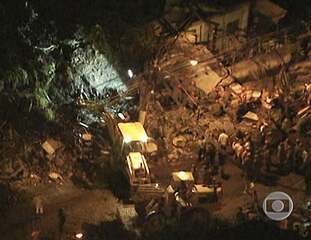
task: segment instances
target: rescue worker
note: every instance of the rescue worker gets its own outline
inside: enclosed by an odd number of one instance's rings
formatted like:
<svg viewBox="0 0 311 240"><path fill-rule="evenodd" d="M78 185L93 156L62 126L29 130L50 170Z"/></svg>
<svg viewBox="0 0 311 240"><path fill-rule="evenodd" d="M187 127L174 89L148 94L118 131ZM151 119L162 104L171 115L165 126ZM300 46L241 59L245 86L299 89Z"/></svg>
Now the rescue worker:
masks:
<svg viewBox="0 0 311 240"><path fill-rule="evenodd" d="M254 156L254 160L253 158L254 164L253 162L254 170L254 180L257 181L259 180L261 175L262 163L259 153L255 153Z"/></svg>
<svg viewBox="0 0 311 240"><path fill-rule="evenodd" d="M279 170L282 174L284 172L285 168L286 155L285 148L285 141L281 142L278 146L277 151L277 157L279 164Z"/></svg>
<svg viewBox="0 0 311 240"><path fill-rule="evenodd" d="M311 105L311 84L305 84L305 87L304 92L305 98L307 105Z"/></svg>
<svg viewBox="0 0 311 240"><path fill-rule="evenodd" d="M205 159L206 153L206 141L204 135L199 142L199 147L198 158L199 162L200 162Z"/></svg>
<svg viewBox="0 0 311 240"><path fill-rule="evenodd" d="M209 168L213 168L213 169L215 168L216 156L216 148L212 142L208 142L206 145L205 152L205 161L207 164Z"/></svg>
<svg viewBox="0 0 311 240"><path fill-rule="evenodd" d="M292 148L289 142L288 137L284 142L284 153L285 151L284 158L284 164L283 169L286 174L287 174L291 171L292 155Z"/></svg>
<svg viewBox="0 0 311 240"><path fill-rule="evenodd" d="M299 139L296 139L296 143L293 150L293 169L297 174L299 171L299 169L302 163L302 144Z"/></svg>
<svg viewBox="0 0 311 240"><path fill-rule="evenodd" d="M240 207L239 206L238 211L236 215L236 220L237 224L242 224L246 222L246 218L244 212L243 214L243 209L244 208Z"/></svg>
<svg viewBox="0 0 311 240"><path fill-rule="evenodd" d="M293 155L293 149L290 143L288 137L285 141L284 145L285 157L285 167L284 165L286 173L290 173L288 172L292 171L293 163L292 165Z"/></svg>
<svg viewBox="0 0 311 240"><path fill-rule="evenodd" d="M309 154L307 150L305 148L302 152L302 164L300 168L300 173L305 174L305 170L308 163L309 158Z"/></svg>
<svg viewBox="0 0 311 240"><path fill-rule="evenodd" d="M234 162L237 162L239 165L242 164L241 158L243 150L243 146L238 142L233 142L232 144L232 148L235 154L234 155Z"/></svg>
<svg viewBox="0 0 311 240"><path fill-rule="evenodd" d="M225 163L227 155L226 152L226 145L220 145L219 147L218 145L217 152L218 157L217 155L219 165L220 175L223 179L228 179L229 177L229 175L225 173Z"/></svg>
<svg viewBox="0 0 311 240"><path fill-rule="evenodd" d="M269 172L271 171L271 152L269 144L267 140L265 140L264 148L263 151L263 155L265 166L266 171Z"/></svg>
<svg viewBox="0 0 311 240"><path fill-rule="evenodd" d="M243 193L251 194L250 190L252 189L254 184L253 181L253 169L252 165L253 163L251 158L251 154L248 152L249 153L245 156L243 168L244 170L244 177L243 175L245 182L245 187Z"/></svg>
<svg viewBox="0 0 311 240"><path fill-rule="evenodd" d="M307 165L306 164L305 177L305 184L306 188L305 191L306 195L311 196L311 162L309 158Z"/></svg>
<svg viewBox="0 0 311 240"><path fill-rule="evenodd" d="M218 140L218 142L221 147L226 148L227 144L228 144L229 136L224 132L223 132L219 135Z"/></svg>
<svg viewBox="0 0 311 240"><path fill-rule="evenodd" d="M58 211L58 227L59 235L59 239L62 239L62 236L64 231L64 227L66 220L66 216L63 208L60 208Z"/></svg>
<svg viewBox="0 0 311 240"><path fill-rule="evenodd" d="M35 196L33 200L35 207L35 211L36 215L42 215L43 213L43 200L41 196L36 196L36 198Z"/></svg>

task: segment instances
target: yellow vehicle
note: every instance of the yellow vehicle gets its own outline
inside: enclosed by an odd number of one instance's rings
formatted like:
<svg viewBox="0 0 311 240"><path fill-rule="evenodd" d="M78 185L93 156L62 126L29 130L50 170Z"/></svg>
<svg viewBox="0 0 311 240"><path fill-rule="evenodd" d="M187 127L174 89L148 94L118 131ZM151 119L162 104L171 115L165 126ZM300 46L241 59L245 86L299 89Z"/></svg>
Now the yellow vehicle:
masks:
<svg viewBox="0 0 311 240"><path fill-rule="evenodd" d="M183 208L187 207L191 207L197 205L215 197L220 197L223 190L221 186L211 186L200 184L195 184L195 181L192 172L178 171L180 172L172 172L172 179L170 184L166 190L166 204L169 206L173 204L174 202L178 205Z"/></svg>
<svg viewBox="0 0 311 240"><path fill-rule="evenodd" d="M153 142L151 138L149 138L143 126L140 122L118 122L109 115L106 120L108 124L108 129L113 145L114 156L111 160L111 165L113 169L120 170L125 174L130 186L131 193L146 192L154 193L156 191L162 191L157 183L151 183L151 176L146 157L149 157L153 153L157 151L157 146Z"/></svg>

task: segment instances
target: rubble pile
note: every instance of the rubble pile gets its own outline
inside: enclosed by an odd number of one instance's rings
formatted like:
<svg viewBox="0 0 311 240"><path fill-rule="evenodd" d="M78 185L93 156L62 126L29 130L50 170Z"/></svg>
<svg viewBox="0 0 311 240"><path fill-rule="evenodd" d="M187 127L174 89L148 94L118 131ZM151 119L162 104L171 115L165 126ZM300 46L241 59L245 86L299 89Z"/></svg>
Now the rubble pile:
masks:
<svg viewBox="0 0 311 240"><path fill-rule="evenodd" d="M103 132L103 128L99 126L93 129L87 129L78 125L72 125L62 132L52 134L33 132L31 137L26 138L22 136L11 127L5 128L3 132L9 135L0 142L4 147L1 151L1 155L2 159L0 167L1 171L0 177L0 181L20 183L17 185L36 185L40 183L46 183L50 181L61 183L70 178L87 184L87 186L92 186L98 180L95 169L103 169L109 161L110 155L110 145Z"/></svg>
<svg viewBox="0 0 311 240"><path fill-rule="evenodd" d="M153 76L154 86L147 88L145 99L151 100L147 103L145 125L149 134L154 137L158 143L162 158L166 158L171 166L179 166L179 169L185 169L189 170L199 157L199 150L204 139L218 147L218 138L221 133L229 134L229 145L225 148L229 154L236 153L233 160L240 166L244 164L248 157L255 161L249 166L252 171L258 174L263 164L277 166L284 164L280 158L279 145L289 141L289 152L294 148L296 141L300 143L299 166L299 173L308 163L310 143L310 90L310 80L306 80L308 61L293 65L288 72L283 69L276 75L242 83L230 77L230 74L222 78L225 68L217 60L204 62L201 56L208 55L203 46L192 46L181 37L173 48L165 53L155 66L156 72ZM202 81L198 81L199 75L207 82L211 81L210 74L218 74L212 87L202 87ZM258 159L264 159L264 149L268 149L271 156L271 165L269 161L259 163ZM292 167L288 167L288 171L293 171ZM290 166L290 157L288 157L288 163Z"/></svg>

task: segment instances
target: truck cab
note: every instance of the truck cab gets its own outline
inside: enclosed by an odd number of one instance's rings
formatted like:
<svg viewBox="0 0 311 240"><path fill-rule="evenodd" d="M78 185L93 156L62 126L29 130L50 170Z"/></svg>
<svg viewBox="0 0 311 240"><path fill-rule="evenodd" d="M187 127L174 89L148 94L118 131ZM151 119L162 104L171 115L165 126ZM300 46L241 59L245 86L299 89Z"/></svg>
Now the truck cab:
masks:
<svg viewBox="0 0 311 240"><path fill-rule="evenodd" d="M139 152L130 152L127 157L126 159L127 163L126 170L129 181L131 186L135 186L141 184L150 184L151 182L149 167L148 166L145 157Z"/></svg>

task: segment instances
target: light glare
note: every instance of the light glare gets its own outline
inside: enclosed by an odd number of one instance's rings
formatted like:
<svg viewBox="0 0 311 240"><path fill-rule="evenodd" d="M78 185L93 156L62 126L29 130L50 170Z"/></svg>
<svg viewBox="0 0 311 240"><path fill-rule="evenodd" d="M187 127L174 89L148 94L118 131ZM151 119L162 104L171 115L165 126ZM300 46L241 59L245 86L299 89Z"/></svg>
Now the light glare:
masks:
<svg viewBox="0 0 311 240"><path fill-rule="evenodd" d="M127 143L131 142L131 138L129 137L125 137L124 140L125 143Z"/></svg>
<svg viewBox="0 0 311 240"><path fill-rule="evenodd" d="M190 60L190 64L193 66L197 65L198 63L198 61L196 60Z"/></svg>
<svg viewBox="0 0 311 240"><path fill-rule="evenodd" d="M83 238L83 234L82 233L78 233L74 236L78 239L82 239Z"/></svg>
<svg viewBox="0 0 311 240"><path fill-rule="evenodd" d="M133 78L134 75L132 70L130 69L128 69L128 74L129 78Z"/></svg>
<svg viewBox="0 0 311 240"><path fill-rule="evenodd" d="M148 139L149 138L145 135L142 135L140 139L141 139L142 142L146 143Z"/></svg>
<svg viewBox="0 0 311 240"><path fill-rule="evenodd" d="M123 113L118 113L118 116L121 118L119 119L125 120L125 117Z"/></svg>

